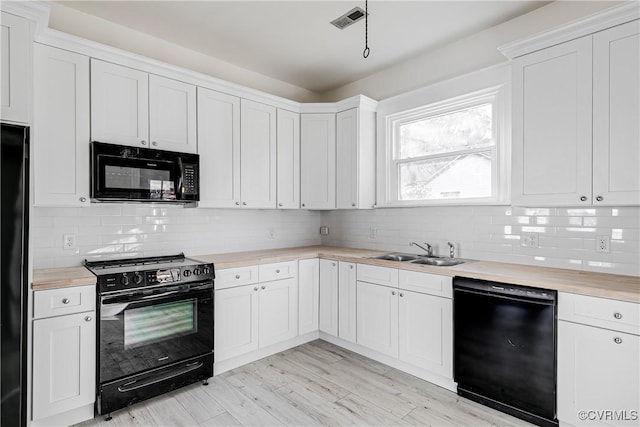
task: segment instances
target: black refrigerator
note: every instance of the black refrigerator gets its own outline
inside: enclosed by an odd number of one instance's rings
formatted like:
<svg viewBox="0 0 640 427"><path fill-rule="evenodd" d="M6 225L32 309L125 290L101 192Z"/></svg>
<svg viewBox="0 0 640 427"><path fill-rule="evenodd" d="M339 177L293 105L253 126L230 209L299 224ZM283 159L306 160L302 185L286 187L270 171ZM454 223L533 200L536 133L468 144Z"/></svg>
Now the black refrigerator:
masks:
<svg viewBox="0 0 640 427"><path fill-rule="evenodd" d="M0 381L1 401L0 414L2 426L25 426L27 418L26 398L27 374L26 358L27 344L27 324L28 254L29 160L29 127L1 123L0 128L0 209L1 217L0 240L0 283L1 287L0 310L0 366L1 374Z"/></svg>

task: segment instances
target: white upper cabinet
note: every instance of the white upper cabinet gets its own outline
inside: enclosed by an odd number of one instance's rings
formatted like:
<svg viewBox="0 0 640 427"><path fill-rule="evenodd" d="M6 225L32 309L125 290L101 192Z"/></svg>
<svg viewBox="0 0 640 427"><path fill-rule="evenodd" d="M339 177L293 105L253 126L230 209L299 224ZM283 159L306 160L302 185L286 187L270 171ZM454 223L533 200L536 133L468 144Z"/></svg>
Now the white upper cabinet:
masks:
<svg viewBox="0 0 640 427"><path fill-rule="evenodd" d="M165 150L193 153L197 153L196 136L196 87L190 84L154 75L149 75L149 113L150 117L149 128L149 137L152 148L159 148Z"/></svg>
<svg viewBox="0 0 640 427"><path fill-rule="evenodd" d="M196 86L165 78L151 75L145 72L114 64L92 59L91 64L91 137L94 141L193 153L197 152L196 141Z"/></svg>
<svg viewBox="0 0 640 427"><path fill-rule="evenodd" d="M640 174L638 166L640 155L640 131L638 125L640 110L639 58L640 54L640 21L636 20L628 23L531 53L515 59L513 63L513 203L521 205L640 205Z"/></svg>
<svg viewBox="0 0 640 427"><path fill-rule="evenodd" d="M149 147L149 115L148 92L148 73L118 65L92 59L91 64L91 138L95 141L143 147Z"/></svg>
<svg viewBox="0 0 640 427"><path fill-rule="evenodd" d="M240 98L222 93L198 87L198 127L198 152L200 156L200 196L199 207L217 207L226 208L240 206Z"/></svg>
<svg viewBox="0 0 640 427"><path fill-rule="evenodd" d="M513 90L514 94L513 117L513 204L574 205L591 203L591 124L592 120L591 69L591 39L587 37L565 43L518 58L513 62Z"/></svg>
<svg viewBox="0 0 640 427"><path fill-rule="evenodd" d="M307 209L335 209L336 205L336 132L336 116L332 113L324 113L320 114L301 114L301 207Z"/></svg>
<svg viewBox="0 0 640 427"><path fill-rule="evenodd" d="M640 21L636 20L595 34L593 40L594 67L593 72L593 107L594 111L593 128L593 194L596 203L617 205L640 204L640 127L639 123L640 113Z"/></svg>
<svg viewBox="0 0 640 427"><path fill-rule="evenodd" d="M300 207L300 115L286 110L278 109L277 112L277 207L284 209L296 209Z"/></svg>
<svg viewBox="0 0 640 427"><path fill-rule="evenodd" d="M276 208L276 111L276 107L241 99L241 142L240 155L241 163L240 188L243 207L256 208Z"/></svg>
<svg viewBox="0 0 640 427"><path fill-rule="evenodd" d="M89 79L89 58L83 55L34 43L34 116L33 149L34 202L36 206L89 206L89 144L90 140Z"/></svg>
<svg viewBox="0 0 640 427"><path fill-rule="evenodd" d="M337 114L336 153L336 208L341 209L372 208L375 202L375 112L358 108L354 108Z"/></svg>
<svg viewBox="0 0 640 427"><path fill-rule="evenodd" d="M1 54L0 71L0 95L1 107L0 116L1 120L23 123L29 123L29 92L31 40L30 35L30 25L28 20L5 12L1 12L0 50Z"/></svg>

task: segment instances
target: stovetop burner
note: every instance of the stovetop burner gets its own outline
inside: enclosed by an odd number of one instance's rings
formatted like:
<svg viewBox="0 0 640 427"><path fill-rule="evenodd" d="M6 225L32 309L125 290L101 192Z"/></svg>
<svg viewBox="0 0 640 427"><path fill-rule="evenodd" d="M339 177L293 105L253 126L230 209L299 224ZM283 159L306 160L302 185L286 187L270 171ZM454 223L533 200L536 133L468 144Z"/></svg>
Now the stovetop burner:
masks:
<svg viewBox="0 0 640 427"><path fill-rule="evenodd" d="M210 280L214 280L214 265L185 257L183 253L175 255L93 261L84 260L85 267L97 276L98 290L99 294L116 291L130 290L153 286L169 284L183 284Z"/></svg>

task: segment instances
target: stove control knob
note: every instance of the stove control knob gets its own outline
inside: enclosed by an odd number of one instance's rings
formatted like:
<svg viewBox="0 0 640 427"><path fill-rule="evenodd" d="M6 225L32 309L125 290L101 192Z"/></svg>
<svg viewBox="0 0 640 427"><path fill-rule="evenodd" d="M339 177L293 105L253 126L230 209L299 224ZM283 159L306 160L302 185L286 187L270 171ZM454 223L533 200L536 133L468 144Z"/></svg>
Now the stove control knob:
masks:
<svg viewBox="0 0 640 427"><path fill-rule="evenodd" d="M182 274L183 274L184 277L188 277L191 276L191 271L187 269L185 269Z"/></svg>
<svg viewBox="0 0 640 427"><path fill-rule="evenodd" d="M198 268L195 268L193 272L196 276L201 274L202 271Z"/></svg>
<svg viewBox="0 0 640 427"><path fill-rule="evenodd" d="M141 275L137 272L135 272L133 278L134 285L135 284L139 284L141 283L143 279L142 275Z"/></svg>
<svg viewBox="0 0 640 427"><path fill-rule="evenodd" d="M211 273L211 269L207 266L206 265L203 269L203 274L209 274Z"/></svg>
<svg viewBox="0 0 640 427"><path fill-rule="evenodd" d="M127 277L126 273L123 273L123 275L120 279L120 283L125 286L129 285L130 282L128 277Z"/></svg>

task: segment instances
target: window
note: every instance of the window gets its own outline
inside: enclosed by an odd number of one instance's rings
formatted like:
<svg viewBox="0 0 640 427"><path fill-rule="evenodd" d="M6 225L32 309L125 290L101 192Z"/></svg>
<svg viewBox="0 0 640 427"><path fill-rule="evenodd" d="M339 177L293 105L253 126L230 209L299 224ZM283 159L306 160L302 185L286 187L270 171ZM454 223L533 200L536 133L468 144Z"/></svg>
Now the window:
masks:
<svg viewBox="0 0 640 427"><path fill-rule="evenodd" d="M387 115L385 119L387 130L387 205L400 205L489 203L501 201L500 171L502 162L500 150L502 105L501 86Z"/></svg>

